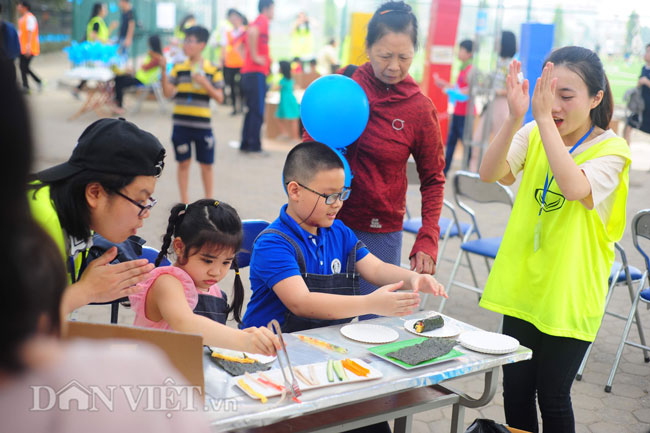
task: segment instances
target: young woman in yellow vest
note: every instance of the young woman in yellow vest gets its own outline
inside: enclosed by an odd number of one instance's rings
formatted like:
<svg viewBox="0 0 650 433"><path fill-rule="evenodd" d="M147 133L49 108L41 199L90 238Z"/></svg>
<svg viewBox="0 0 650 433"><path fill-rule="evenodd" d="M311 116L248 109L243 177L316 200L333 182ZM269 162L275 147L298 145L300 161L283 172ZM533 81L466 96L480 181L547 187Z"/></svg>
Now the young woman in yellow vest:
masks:
<svg viewBox="0 0 650 433"><path fill-rule="evenodd" d="M112 32L118 25L117 20L111 23L110 27L106 25L104 19L108 13L106 5L98 2L93 5L90 19L87 25L86 32L86 40L93 42L99 42L105 44L109 42L110 35Z"/></svg>
<svg viewBox="0 0 650 433"><path fill-rule="evenodd" d="M157 201L152 197L157 180L164 166L165 150L156 137L124 119L104 118L89 125L80 136L69 160L35 174L35 181L28 186L28 199L32 216L54 240L66 265L70 285L63 295L61 310L63 317L77 308L92 302L107 302L136 293L135 285L145 279L153 268L145 258L111 265L118 253L114 246L100 257L87 263L87 253L92 244L92 233L99 234L110 242L117 244L136 234Z"/></svg>
<svg viewBox="0 0 650 433"><path fill-rule="evenodd" d="M148 53L143 63L133 76L131 73L115 76L115 106L113 110L115 114L124 114L123 101L124 90L129 87L135 86L150 85L160 80L160 68L161 64L159 58L163 55L162 50L160 37L157 35L153 35L148 38L149 49Z"/></svg>
<svg viewBox="0 0 650 433"><path fill-rule="evenodd" d="M514 337L534 351L532 360L504 366L504 408L508 426L538 433L536 395L539 403L544 431L558 433L576 431L570 395L572 383L588 345L594 340L602 319L609 275L614 256L614 243L622 237L625 224L630 158L629 146L609 128L613 110L613 96L601 62L593 51L579 47L563 47L551 53L536 84L532 98L532 113L535 121L520 127L529 106L528 80L524 80L519 61L511 62L507 79L507 96L510 113L502 127L488 147L480 168L481 180L511 185L521 170L523 174L513 209L500 248L480 302L480 306L504 315L503 333Z"/></svg>

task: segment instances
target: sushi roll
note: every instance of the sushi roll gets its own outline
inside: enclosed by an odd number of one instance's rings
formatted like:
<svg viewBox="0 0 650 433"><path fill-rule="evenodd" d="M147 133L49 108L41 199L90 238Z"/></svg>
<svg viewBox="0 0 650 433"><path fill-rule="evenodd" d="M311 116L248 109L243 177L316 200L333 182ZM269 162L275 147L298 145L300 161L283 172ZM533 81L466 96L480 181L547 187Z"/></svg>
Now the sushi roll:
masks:
<svg viewBox="0 0 650 433"><path fill-rule="evenodd" d="M435 315L437 316L430 317L416 322L413 327L417 333L421 333L431 331L440 328L444 326L444 319L439 315Z"/></svg>

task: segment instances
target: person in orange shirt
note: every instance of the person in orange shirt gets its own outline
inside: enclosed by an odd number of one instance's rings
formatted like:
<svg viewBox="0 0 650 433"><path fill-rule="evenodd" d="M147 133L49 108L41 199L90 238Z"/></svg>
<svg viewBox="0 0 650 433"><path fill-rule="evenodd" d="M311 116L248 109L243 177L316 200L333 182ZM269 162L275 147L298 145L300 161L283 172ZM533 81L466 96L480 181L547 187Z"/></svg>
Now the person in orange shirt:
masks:
<svg viewBox="0 0 650 433"><path fill-rule="evenodd" d="M230 95L232 102L233 110L231 115L235 115L243 111L243 94L240 81L241 81L240 70L244 63L244 48L243 44L246 31L247 19L242 13L235 9L229 9L227 13L227 19L233 27L226 30L222 36L222 61L224 78L226 86L230 88ZM240 101L240 107L237 111L237 104L238 94Z"/></svg>
<svg viewBox="0 0 650 433"><path fill-rule="evenodd" d="M20 67L23 90L25 93L29 93L28 74L37 82L39 90L42 90L42 80L31 70L30 65L32 59L40 54L39 38L38 33L38 24L37 20L31 11L31 5L26 1L19 1L17 5L17 11L21 16L18 21L18 31L21 48L20 63Z"/></svg>

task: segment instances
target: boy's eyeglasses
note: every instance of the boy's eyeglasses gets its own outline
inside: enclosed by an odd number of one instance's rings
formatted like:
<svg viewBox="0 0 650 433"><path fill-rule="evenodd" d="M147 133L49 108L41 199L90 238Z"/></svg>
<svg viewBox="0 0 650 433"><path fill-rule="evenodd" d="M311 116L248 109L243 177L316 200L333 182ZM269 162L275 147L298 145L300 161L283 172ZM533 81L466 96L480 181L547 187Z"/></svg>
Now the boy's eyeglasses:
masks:
<svg viewBox="0 0 650 433"><path fill-rule="evenodd" d="M157 204L157 200L155 198L151 197L148 198L148 204L144 205L141 204L122 193L118 191L113 191L118 195L122 197L136 206L140 209L139 214L138 212L138 217L142 217L145 212L150 210Z"/></svg>
<svg viewBox="0 0 650 433"><path fill-rule="evenodd" d="M351 188L344 188L343 192L329 194L329 195L322 193L316 191L306 186L296 182L300 186L307 190L324 198L325 198L325 204L330 205L335 204L337 199L341 200L343 202L349 198L351 192Z"/></svg>

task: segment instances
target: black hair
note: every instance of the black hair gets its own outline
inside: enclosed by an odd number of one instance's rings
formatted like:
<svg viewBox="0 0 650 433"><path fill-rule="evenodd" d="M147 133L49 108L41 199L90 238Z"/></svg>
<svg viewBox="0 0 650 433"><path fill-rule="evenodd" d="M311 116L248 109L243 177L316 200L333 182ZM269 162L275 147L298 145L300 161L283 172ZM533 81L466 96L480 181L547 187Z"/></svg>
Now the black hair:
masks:
<svg viewBox="0 0 650 433"><path fill-rule="evenodd" d="M186 24L189 20L194 19L195 19L195 16L193 14L189 14L185 16L184 16L179 25L180 30L183 31Z"/></svg>
<svg viewBox="0 0 650 433"><path fill-rule="evenodd" d="M295 146L288 154L286 158L283 170L283 181L285 185L292 181L307 184L320 172L333 169L344 169L343 162L337 153L331 147L319 142L312 141L310 142L303 142Z"/></svg>
<svg viewBox="0 0 650 433"><path fill-rule="evenodd" d="M0 307L0 326L11 331L3 333L2 344L0 348L0 370L12 372L22 372L27 367L22 360L21 351L25 342L40 332L58 336L60 332L60 304L63 293L67 285L67 277L60 252L51 237L35 222L27 219L20 223L12 226L12 234L4 239L4 245L0 256L5 270L6 286L12 288L3 292L3 300Z"/></svg>
<svg viewBox="0 0 650 433"><path fill-rule="evenodd" d="M238 13L242 20L242 22L244 26L248 26L249 23L247 17L243 14L239 12Z"/></svg>
<svg viewBox="0 0 650 433"><path fill-rule="evenodd" d="M239 251L243 238L242 223L236 210L225 202L221 202L210 199L202 199L188 205L180 203L174 206L171 211L161 250L154 264L159 266L164 257L168 255L173 238L180 237L185 247L182 257L177 257L179 264L184 264L189 256L198 253L204 246L225 249L232 249L235 253ZM236 322L241 324L241 311L244 299L244 292L236 257L235 257L231 266L236 272L234 284L234 298L226 313L232 312Z"/></svg>
<svg viewBox="0 0 650 433"><path fill-rule="evenodd" d="M240 15L238 11L236 9L232 8L229 8L226 13L226 17L230 17L232 15Z"/></svg>
<svg viewBox="0 0 650 433"><path fill-rule="evenodd" d="M155 53L162 54L162 49L160 37L158 35L154 34L155 35L151 35L148 39L148 43L151 50L155 52Z"/></svg>
<svg viewBox="0 0 650 433"><path fill-rule="evenodd" d="M336 39L334 38L330 38L328 41L328 45L334 45L336 43Z"/></svg>
<svg viewBox="0 0 650 433"><path fill-rule="evenodd" d="M259 0L258 5L258 12L261 13L266 9L270 7L274 4L274 1L272 0Z"/></svg>
<svg viewBox="0 0 650 433"><path fill-rule="evenodd" d="M504 58L513 58L517 50L517 45L516 38L515 34L511 31L502 31L501 37L499 57Z"/></svg>
<svg viewBox="0 0 650 433"><path fill-rule="evenodd" d="M29 11L31 12L32 8L30 2L26 1L19 1L18 3L24 7Z"/></svg>
<svg viewBox="0 0 650 433"><path fill-rule="evenodd" d="M366 43L368 49L379 39L389 32L409 34L413 43L413 47L417 50L418 42L418 24L416 16L413 14L411 6L402 1L390 1L383 4L376 10L369 23L367 28Z"/></svg>
<svg viewBox="0 0 650 433"><path fill-rule="evenodd" d="M134 181L134 176L115 174L89 170L84 170L76 174L64 179L52 182L45 182L29 185L34 194L43 186L50 185L50 196L62 227L67 234L79 239L87 239L91 237L90 221L91 217L86 197L86 188L88 184L96 182L100 184L108 195L112 195Z"/></svg>
<svg viewBox="0 0 650 433"><path fill-rule="evenodd" d="M103 5L103 3L99 2L97 2L93 4L91 11L91 15L90 19L91 19L99 15L102 9Z"/></svg>
<svg viewBox="0 0 650 433"><path fill-rule="evenodd" d="M462 48L464 48L467 52L471 54L473 52L473 48L474 44L472 40L467 39L460 42L459 46Z"/></svg>
<svg viewBox="0 0 650 433"><path fill-rule="evenodd" d="M184 31L186 37L194 36L199 43L207 43L209 36L209 31L205 27L196 25L189 28Z"/></svg>
<svg viewBox="0 0 650 433"><path fill-rule="evenodd" d="M32 134L32 129L26 103L16 84L16 79L14 63L0 54L0 93L3 101L0 105L0 135L4 143L12 143L12 146L5 146L4 162L0 171L0 181L3 186L3 209L0 215L0 220L7 221L1 225L5 227L11 227L14 222L18 222L24 219L26 215L31 215L28 204L25 190L28 180L33 155Z"/></svg>
<svg viewBox="0 0 650 433"><path fill-rule="evenodd" d="M285 79L290 80L292 76L291 73L291 63L287 61L283 60L279 62L280 71Z"/></svg>
<svg viewBox="0 0 650 433"><path fill-rule="evenodd" d="M599 91L603 90L603 97L600 103L590 111L590 117L593 124L603 129L608 129L613 113L614 105L612 91L601 60L595 52L586 48L575 46L566 46L553 51L545 61L544 64L551 62L556 66L563 66L580 76L588 88L589 96L594 97Z"/></svg>

